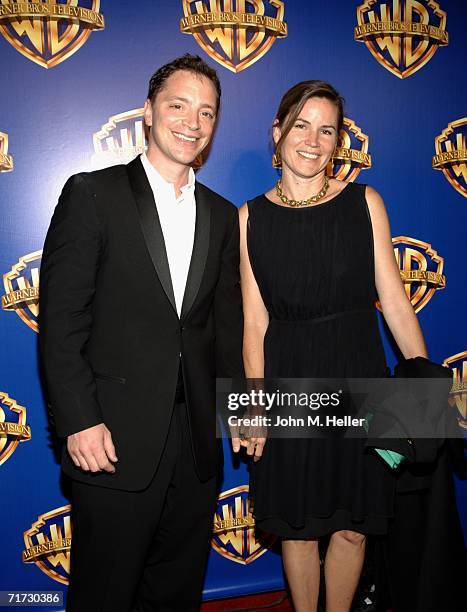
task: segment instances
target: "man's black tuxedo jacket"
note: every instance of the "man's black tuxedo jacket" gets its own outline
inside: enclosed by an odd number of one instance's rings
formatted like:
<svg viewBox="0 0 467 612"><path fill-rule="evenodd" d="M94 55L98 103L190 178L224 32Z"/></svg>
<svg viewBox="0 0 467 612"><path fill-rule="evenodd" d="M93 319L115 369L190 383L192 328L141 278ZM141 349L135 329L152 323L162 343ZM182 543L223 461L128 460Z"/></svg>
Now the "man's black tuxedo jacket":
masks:
<svg viewBox="0 0 467 612"><path fill-rule="evenodd" d="M116 474L86 473L75 467L64 448L62 465L65 473L80 481L126 490L141 490L148 485L157 468L168 432L181 359L194 455L199 477L203 480L213 477L218 467L218 445L215 422L215 377L242 377L242 311L239 278L239 233L237 208L198 182L195 186L196 218L194 246L180 318L177 313L163 236L152 191L140 159L127 164L71 177L64 187L47 235L41 266L40 293L40 347L50 401L49 405L58 435L64 437L103 422L111 431L118 459Z"/></svg>

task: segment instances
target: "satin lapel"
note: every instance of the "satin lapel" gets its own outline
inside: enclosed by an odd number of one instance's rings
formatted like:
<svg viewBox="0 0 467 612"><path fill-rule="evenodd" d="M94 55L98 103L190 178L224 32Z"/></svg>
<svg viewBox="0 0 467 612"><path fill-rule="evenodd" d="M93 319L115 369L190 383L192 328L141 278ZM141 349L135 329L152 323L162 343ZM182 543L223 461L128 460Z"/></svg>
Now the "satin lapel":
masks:
<svg viewBox="0 0 467 612"><path fill-rule="evenodd" d="M139 216L141 226L147 247L159 279L169 301L176 312L176 306L171 276L167 256L164 238L152 190L139 157L127 165L127 171L131 187Z"/></svg>
<svg viewBox="0 0 467 612"><path fill-rule="evenodd" d="M210 206L203 188L196 183L195 185L196 217L195 232L193 249L182 306L181 319L185 318L192 306L198 293L201 283L204 271L209 248L210 230L210 219L211 213Z"/></svg>

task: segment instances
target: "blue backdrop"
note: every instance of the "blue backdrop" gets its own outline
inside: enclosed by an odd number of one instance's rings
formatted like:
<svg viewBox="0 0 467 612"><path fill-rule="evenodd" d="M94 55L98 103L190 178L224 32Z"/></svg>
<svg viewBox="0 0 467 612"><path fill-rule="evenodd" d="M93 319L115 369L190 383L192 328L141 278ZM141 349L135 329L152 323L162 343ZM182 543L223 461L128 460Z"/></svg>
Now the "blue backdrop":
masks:
<svg viewBox="0 0 467 612"><path fill-rule="evenodd" d="M0 269L4 275L0 365L0 423L18 423L0 428L0 477L1 481L0 538L2 553L1 590L65 590L69 559L68 509L58 510L69 503L60 482L60 471L47 423L38 370L35 324L40 251L60 190L70 174L91 169L138 152L124 144L128 133L137 145L139 111L144 103L148 79L157 67L185 52L198 53L218 70L224 92L219 124L208 160L199 172L199 179L238 205L271 187L278 175L271 165L270 127L281 96L292 84L305 79L323 79L332 83L346 98L346 114L368 138L355 139L349 126L346 149L367 146L372 168L362 169L356 181L369 183L383 195L389 213L393 236L411 238L396 245L411 267L418 266L407 255L409 247L421 254L429 270L445 275L446 286L435 292L418 313L432 359L453 366L461 383L467 355L467 341L463 322L466 310L465 260L466 184L466 93L465 72L467 12L465 1L441 0L435 12L432 1L410 2L415 8L410 20L408 0L386 2L389 8L401 6L403 21L438 26L449 33L448 45L434 28L428 32L425 45L422 39L394 33L356 41L357 7L362 7L361 24L385 16L380 1L336 0L283 0L288 35L279 37L261 58L237 73L214 61L207 42L203 48L194 36L179 32L184 9L196 12L196 3L182 0L141 0L137 2L80 0L79 6L105 15L105 26L89 13L81 12L79 21L58 20L58 41L76 50L47 69L40 62L55 62L54 53L34 48L32 30L22 27L30 17L14 22L4 8L14 1L0 1L1 112L0 119ZM220 503L205 589L206 598L273 588L282 584L279 555L255 542L244 490L233 490L248 483L245 465L234 461L226 446L225 498ZM394 74L411 62L403 52L398 68L386 44L393 50L405 36L423 58L434 52L425 64L403 79ZM211 6L249 14L263 5L267 15L274 16L278 2L211 2ZM441 160L445 172L432 169L436 138L455 121L449 147L441 143L438 150L451 152ZM457 482L458 500L464 525L467 531L467 484ZM42 13L31 24L56 23L49 13ZM465 399L458 395L459 418L465 426ZM226 529L222 520L240 519L239 529ZM420 288L419 295L441 283L441 278ZM429 244L443 260L444 270L440 264L424 244ZM113 143L118 145L113 158L103 153ZM10 398L25 409L25 417L15 410ZM394 364L393 350L386 341L389 363ZM117 120L102 133L102 126L117 114ZM412 284L411 292L416 310L420 303ZM211 42L212 51L222 52L218 42ZM344 174L359 165L339 167ZM50 27L44 41L54 41ZM257 31L249 27L247 41ZM42 525L32 525L45 513ZM78 40L79 32L91 35ZM134 109L130 117L119 116ZM85 23L86 14L94 26ZM11 270L23 258L20 268Z"/></svg>

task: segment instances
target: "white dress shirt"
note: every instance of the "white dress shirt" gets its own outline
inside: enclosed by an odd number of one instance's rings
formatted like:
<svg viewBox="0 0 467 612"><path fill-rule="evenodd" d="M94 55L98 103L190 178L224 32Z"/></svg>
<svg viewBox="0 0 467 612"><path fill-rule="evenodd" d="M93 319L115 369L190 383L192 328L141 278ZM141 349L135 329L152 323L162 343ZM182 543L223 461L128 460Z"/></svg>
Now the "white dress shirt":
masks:
<svg viewBox="0 0 467 612"><path fill-rule="evenodd" d="M195 189L195 176L192 167L189 172L188 183L181 188L181 195L177 198L175 192L174 184L166 181L157 171L150 162L144 152L140 157L145 170L153 193L164 238L168 261L172 282L177 310L180 317L184 293L192 254L194 239L196 216Z"/></svg>

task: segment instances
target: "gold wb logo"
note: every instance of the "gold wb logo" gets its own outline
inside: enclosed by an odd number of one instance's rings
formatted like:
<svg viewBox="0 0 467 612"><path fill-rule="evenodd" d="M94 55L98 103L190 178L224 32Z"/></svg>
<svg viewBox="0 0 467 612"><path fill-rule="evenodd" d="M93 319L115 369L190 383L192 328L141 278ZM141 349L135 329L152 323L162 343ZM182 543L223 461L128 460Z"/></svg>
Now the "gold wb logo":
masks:
<svg viewBox="0 0 467 612"><path fill-rule="evenodd" d="M423 67L433 56L439 47L449 44L449 38L446 28L447 14L441 8L438 2L431 0L367 0L357 8L357 25L354 30L354 37L356 41L364 42L371 53L382 66L401 79L408 77Z"/></svg>
<svg viewBox="0 0 467 612"><path fill-rule="evenodd" d="M3 275L4 288L6 293L1 298L3 310L14 310L21 319L32 330L38 332L39 298L39 287L40 265L42 251L40 250L24 256L14 265L11 270Z"/></svg>
<svg viewBox="0 0 467 612"><path fill-rule="evenodd" d="M0 172L9 172L13 170L13 160L12 156L8 154L8 136L6 133L0 132Z"/></svg>
<svg viewBox="0 0 467 612"><path fill-rule="evenodd" d="M24 539L25 549L22 554L23 563L35 563L47 576L60 583L67 585L69 581L70 565L70 555L72 536L72 529L70 513L71 506L69 504L39 515L37 521L33 522L32 527L24 532Z"/></svg>
<svg viewBox="0 0 467 612"><path fill-rule="evenodd" d="M467 198L467 116L463 118L450 122L447 126L435 140L435 154L432 159L432 167L437 170L441 170L448 181L454 188L459 193Z"/></svg>
<svg viewBox="0 0 467 612"><path fill-rule="evenodd" d="M278 37L287 37L287 25L284 21L285 2L281 0L182 0L184 17L180 20L180 32L188 34L192 34L203 50L218 63L235 73L242 71L264 56Z"/></svg>
<svg viewBox="0 0 467 612"><path fill-rule="evenodd" d="M20 405L12 398L7 393L0 391L0 465L6 462L12 455L17 448L20 442L24 442L31 439L31 429L26 423L26 408Z"/></svg>
<svg viewBox="0 0 467 612"><path fill-rule="evenodd" d="M218 508L214 518L214 524L213 537L211 542L212 548L222 556L234 562L244 565L248 565L264 554L277 538L271 535L255 537L255 522L250 509L248 497L249 485L243 485L224 492L218 497Z"/></svg>
<svg viewBox="0 0 467 612"><path fill-rule="evenodd" d="M54 67L70 57L86 42L93 30L103 30L105 26L103 15L99 13L100 0L81 0L82 4L78 6L78 0L34 0L30 2L25 2L18 0L0 0L0 32L17 51L30 60L45 68Z"/></svg>

